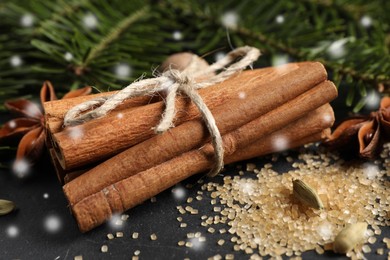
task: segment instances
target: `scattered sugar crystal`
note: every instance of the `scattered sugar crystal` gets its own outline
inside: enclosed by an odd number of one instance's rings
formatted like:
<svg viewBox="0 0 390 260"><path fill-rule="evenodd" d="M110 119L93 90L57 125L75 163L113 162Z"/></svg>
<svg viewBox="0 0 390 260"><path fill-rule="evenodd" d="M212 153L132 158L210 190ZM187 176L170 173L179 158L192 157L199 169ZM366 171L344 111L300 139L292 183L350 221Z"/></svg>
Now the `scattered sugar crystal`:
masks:
<svg viewBox="0 0 390 260"><path fill-rule="evenodd" d="M106 245L102 245L101 248L101 252L105 253L108 252L108 246Z"/></svg>
<svg viewBox="0 0 390 260"><path fill-rule="evenodd" d="M150 239L154 241L155 240L157 240L157 235L153 233L153 234L150 235Z"/></svg>

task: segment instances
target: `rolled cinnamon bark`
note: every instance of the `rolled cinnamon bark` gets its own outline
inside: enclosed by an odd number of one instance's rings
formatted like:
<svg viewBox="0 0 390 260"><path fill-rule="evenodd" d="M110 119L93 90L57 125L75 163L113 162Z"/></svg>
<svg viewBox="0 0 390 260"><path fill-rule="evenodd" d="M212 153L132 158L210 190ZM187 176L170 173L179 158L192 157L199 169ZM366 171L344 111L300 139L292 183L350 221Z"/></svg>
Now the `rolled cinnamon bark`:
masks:
<svg viewBox="0 0 390 260"><path fill-rule="evenodd" d="M104 162L70 182L64 185L64 192L70 204L74 205L82 199L92 194L97 192L110 185L136 173L147 169L164 162L174 157L198 147L206 141L208 137L208 133L201 119L186 122L162 135L158 135L128 149ZM256 123L251 123L255 125L265 125L258 131L257 136L264 135L279 129L309 112L308 108L315 109L329 100L326 96L333 97L335 87L331 82L326 81L307 91L294 99L283 104L274 110L264 115L263 112L267 110L273 100L259 100L258 96L255 89L248 91L248 96L245 100L237 99L214 109L213 114L221 134L225 134L256 119ZM311 101L306 106L307 100Z"/></svg>
<svg viewBox="0 0 390 260"><path fill-rule="evenodd" d="M136 174L105 188L101 191L85 198L71 207L73 214L77 221L80 231L86 232L108 220L114 213L122 212L139 204L153 196L181 181L195 174L210 168L213 166L212 152L212 146L209 144L200 149L196 149L181 155L145 171ZM258 125L259 128L255 128L248 134L247 129L239 129L223 136L224 146L226 153L225 162L229 163L254 157L263 155L270 152L276 151L282 147L275 148L274 141L278 138L283 137L287 139L291 137L285 149L299 146L305 144L309 141L316 141L331 132L329 128L333 123L334 119L332 110L329 105L325 105L311 112L270 135L266 135L261 138L254 140L252 133L262 129L263 125ZM325 98L330 96L324 95Z"/></svg>
<svg viewBox="0 0 390 260"><path fill-rule="evenodd" d="M148 105L114 112L102 118L90 121L81 125L67 128L60 132L53 134L54 147L61 166L65 169L71 169L110 157L140 142L150 138L154 135L152 128L158 124L164 105L163 101ZM232 78L214 86L199 91L206 104L212 112L219 105L240 99L239 93L249 96L253 94L259 97L259 102L264 103L264 113L273 109L301 94L317 84L324 81L328 75L321 63L297 63L296 66L288 67L288 73L285 69L275 68L264 75L264 73L258 74L258 70L250 71L245 71ZM175 125L200 117L197 108L184 97L179 97L176 103L177 114L175 120ZM276 79L272 81L268 80L271 74ZM280 73L286 73L279 77Z"/></svg>
<svg viewBox="0 0 390 260"><path fill-rule="evenodd" d="M83 199L78 203L71 206L78 222L84 222L85 214L96 214L96 216L87 218L86 222L95 221L97 216L105 216L104 219L108 218L115 211L121 212L143 201L151 194L156 194L176 183L178 177L180 180L198 172L203 171L210 167L210 162L212 162L213 148L209 143L200 149L191 151L143 172L134 175L105 188L100 192ZM287 124L301 117L312 110L336 97L337 92L333 84L325 82L316 87L282 106L251 122L223 136L225 152L228 161L229 155L246 146L255 140L265 136L276 130L280 129ZM90 200L89 197L100 197L97 202L102 206L96 208L95 199ZM141 180L147 188L140 190L137 186ZM331 126L333 120L323 120L322 117L319 123L323 124L323 121ZM84 224L79 223L81 231L86 231ZM80 215L77 210L81 208L84 213ZM177 177L168 176L165 170ZM332 115L327 114L326 118L332 118ZM114 161L113 157L112 165L119 162ZM170 170L167 165L173 166ZM302 121L301 125L306 125ZM156 156L160 153L158 150ZM132 181L136 184L134 187ZM85 206L88 209L84 211ZM307 132L303 131L307 136ZM110 214L106 214L109 210Z"/></svg>
<svg viewBox="0 0 390 260"><path fill-rule="evenodd" d="M56 157L55 152L53 148L49 148L50 157L51 157L52 164L56 172L57 177L61 184L63 184L67 183L86 172L93 168L93 167L97 165L98 164L87 165L81 168L70 170L64 170L60 165Z"/></svg>
<svg viewBox="0 0 390 260"><path fill-rule="evenodd" d="M45 125L49 132L52 134L62 131L63 120L66 113L68 111L73 107L79 104L96 98L103 97L108 97L118 92L119 91L113 91L111 92L105 92L97 94L77 97L69 99L63 99L46 102L43 105L45 113ZM114 111L120 111L125 109L129 109L156 102L161 100L160 96L148 96L136 97L128 100L113 110Z"/></svg>
<svg viewBox="0 0 390 260"><path fill-rule="evenodd" d="M109 92L105 92L92 95L82 96L77 97L69 99L62 99L43 103L45 114L45 123L47 128L51 134L53 134L61 131L64 117L67 111L68 111L73 107L79 104L96 98L107 97L117 93L119 91L113 91ZM270 81L274 80L278 77L282 76L297 69L302 63L290 63L277 67L270 67L258 69L248 72L251 73L256 74L256 77L261 77L265 80ZM158 95L153 97L137 97L127 100L112 111L117 111L144 105L155 102L160 101L160 96ZM278 70L274 69L278 67ZM201 90L202 92L206 90Z"/></svg>

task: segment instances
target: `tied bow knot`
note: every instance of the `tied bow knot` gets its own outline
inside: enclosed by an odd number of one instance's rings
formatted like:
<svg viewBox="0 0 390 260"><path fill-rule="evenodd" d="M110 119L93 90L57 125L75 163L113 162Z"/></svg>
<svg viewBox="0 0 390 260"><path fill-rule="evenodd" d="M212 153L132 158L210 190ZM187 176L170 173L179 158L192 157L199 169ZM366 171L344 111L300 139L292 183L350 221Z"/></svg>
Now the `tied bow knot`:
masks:
<svg viewBox="0 0 390 260"><path fill-rule="evenodd" d="M184 72L174 69L170 69L162 74L163 77L167 77L168 78L174 83L176 83L180 85L191 85L195 83L195 81L192 76L191 78L185 70Z"/></svg>

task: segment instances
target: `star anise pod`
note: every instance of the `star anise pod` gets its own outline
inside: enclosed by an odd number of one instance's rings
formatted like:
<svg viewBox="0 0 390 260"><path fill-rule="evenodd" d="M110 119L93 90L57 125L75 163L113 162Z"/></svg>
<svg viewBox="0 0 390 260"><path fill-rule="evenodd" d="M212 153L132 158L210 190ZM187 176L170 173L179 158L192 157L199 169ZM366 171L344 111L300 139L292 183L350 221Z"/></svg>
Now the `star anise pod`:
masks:
<svg viewBox="0 0 390 260"><path fill-rule="evenodd" d="M324 143L324 145L334 150L344 151L356 153L363 158L370 159L374 159L377 154L382 150L382 143L390 141L390 97L384 97L381 101L379 110L371 113L367 116L361 116L348 119L340 124L334 131L330 137Z"/></svg>
<svg viewBox="0 0 390 260"><path fill-rule="evenodd" d="M6 108L19 117L6 122L0 129L0 143L3 143L17 139L20 139L17 150L16 160L24 159L33 164L40 158L44 149L46 136L45 121L43 112L41 107L31 101L23 99L12 101L6 101L5 104ZM41 106L45 102L55 100L57 99L53 86L49 81L45 81L40 92L40 98ZM64 95L63 99L75 97L89 94L91 91L91 87L87 87L77 90L71 91Z"/></svg>

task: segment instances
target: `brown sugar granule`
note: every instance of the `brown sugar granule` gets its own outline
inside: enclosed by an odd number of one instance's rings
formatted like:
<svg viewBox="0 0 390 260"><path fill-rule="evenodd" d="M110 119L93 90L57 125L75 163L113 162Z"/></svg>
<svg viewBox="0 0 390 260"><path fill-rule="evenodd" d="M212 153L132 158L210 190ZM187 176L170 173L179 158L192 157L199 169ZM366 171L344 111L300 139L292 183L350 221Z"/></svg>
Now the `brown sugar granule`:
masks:
<svg viewBox="0 0 390 260"><path fill-rule="evenodd" d="M271 256L278 259L282 254L300 260L302 252L313 250L322 255L345 225L360 222L367 222L372 229L365 242L375 243L375 235L380 234L380 226L390 225L390 221L387 215L390 210L389 202L390 197L385 178L390 170L389 145L386 145L381 159L373 163L347 163L334 154L323 152L311 152L301 153L296 160L286 159L294 169L288 172L280 174L273 170L273 166L270 162L262 168L258 168L253 176L257 178L245 178L241 176L224 176L222 184L210 182L203 185L202 190L209 192L210 202L214 209L214 213L219 215L219 220L215 221L216 217L203 219L211 234L210 226L221 223L223 217L228 225L227 233L233 236L232 242L234 251L243 251L249 254L260 256ZM292 195L292 183L293 179L300 179L308 183L316 190L324 205L324 209L315 209L307 207L294 199ZM366 244L348 253L349 257L363 258L363 253L371 251L370 246ZM386 238L384 243L390 243Z"/></svg>
<svg viewBox="0 0 390 260"><path fill-rule="evenodd" d="M101 248L101 252L105 253L108 252L108 246L106 245L102 245Z"/></svg>
<svg viewBox="0 0 390 260"><path fill-rule="evenodd" d="M150 239L154 241L157 240L157 235L153 233L153 234L150 235Z"/></svg>

